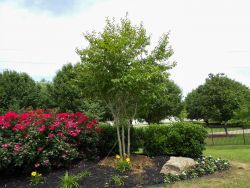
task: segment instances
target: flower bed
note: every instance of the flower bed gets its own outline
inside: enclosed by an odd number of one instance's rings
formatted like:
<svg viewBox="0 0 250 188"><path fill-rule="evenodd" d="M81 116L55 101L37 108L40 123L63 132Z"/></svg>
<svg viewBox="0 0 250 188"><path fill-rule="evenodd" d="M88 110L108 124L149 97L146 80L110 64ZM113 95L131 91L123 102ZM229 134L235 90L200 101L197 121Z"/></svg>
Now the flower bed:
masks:
<svg viewBox="0 0 250 188"><path fill-rule="evenodd" d="M95 120L90 118L79 112L73 113L64 113L54 114L43 109L41 109L19 114L12 112L7 112L4 116L0 116L0 163L0 171L12 167L31 168L29 169L45 167L46 168L63 166L66 164L71 162L76 159L87 158L93 158L97 156L98 132L100 130Z"/></svg>
<svg viewBox="0 0 250 188"><path fill-rule="evenodd" d="M165 175L164 180L165 183L173 183L177 181L191 179L203 176L215 173L217 171L221 171L229 169L230 165L229 161L218 158L217 159L212 157L213 156L204 156L202 157L197 159L196 162L197 163L196 166L188 170L184 171L179 175L175 175L169 174Z"/></svg>

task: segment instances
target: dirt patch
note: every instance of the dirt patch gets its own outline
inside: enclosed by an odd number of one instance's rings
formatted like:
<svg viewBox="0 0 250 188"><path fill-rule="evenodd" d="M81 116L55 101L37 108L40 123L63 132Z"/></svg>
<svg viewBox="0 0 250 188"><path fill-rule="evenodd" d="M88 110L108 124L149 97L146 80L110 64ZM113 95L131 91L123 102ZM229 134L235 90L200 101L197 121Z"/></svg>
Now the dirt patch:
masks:
<svg viewBox="0 0 250 188"><path fill-rule="evenodd" d="M150 158L146 156L142 155L133 155L130 157L131 163L131 165L132 169L131 169L133 174L139 174L144 173L146 168L154 168L155 166L155 165L154 161ZM102 166L110 167L115 168L117 163L117 160L113 157L107 157L99 162L98 164Z"/></svg>

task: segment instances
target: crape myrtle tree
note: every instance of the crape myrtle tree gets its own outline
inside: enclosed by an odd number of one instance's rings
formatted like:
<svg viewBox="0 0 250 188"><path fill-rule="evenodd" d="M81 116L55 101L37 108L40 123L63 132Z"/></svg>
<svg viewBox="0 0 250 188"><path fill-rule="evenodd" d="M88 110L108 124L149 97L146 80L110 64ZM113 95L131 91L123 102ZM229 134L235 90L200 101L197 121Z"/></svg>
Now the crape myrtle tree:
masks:
<svg viewBox="0 0 250 188"><path fill-rule="evenodd" d="M202 119L208 124L212 121L216 122L220 124L226 125L229 120L234 116L235 111L237 111L244 102L246 98L245 97L249 90L247 87L240 83L227 77L227 76L223 74L218 74L214 75L209 73L209 77L206 80L205 84L202 85L188 94L185 100L187 112L188 112L188 118L193 119ZM225 129L226 133L228 131Z"/></svg>
<svg viewBox="0 0 250 188"><path fill-rule="evenodd" d="M182 94L181 90L178 86L177 84L170 80L165 81L165 87L164 89L158 98L155 98L150 101L145 101L143 105L141 105L141 109L139 110L138 117L146 120L149 124L152 123L157 123L157 124L163 119L172 116L179 117L180 114L183 108L182 98Z"/></svg>
<svg viewBox="0 0 250 188"><path fill-rule="evenodd" d="M35 82L28 74L24 73L19 73L15 71L6 70L1 73L0 74L0 114L2 114L6 112L7 111L18 111L29 107L36 108L38 107L39 90Z"/></svg>
<svg viewBox="0 0 250 188"><path fill-rule="evenodd" d="M130 156L130 126L127 120L135 118L141 102L159 97L158 95L165 87L165 82L168 77L167 70L173 67L174 63L166 62L174 52L169 45L168 34L163 35L156 46L153 50L149 50L150 44L150 37L141 23L140 26L132 25L130 20L126 17L116 24L114 20L107 19L106 24L103 31L99 33L94 32L90 32L83 34L89 45L83 49L76 49L81 58L82 66L78 67L78 79L76 80L86 93L95 98L103 101L110 111L113 117L114 123L117 129L117 135L119 147L119 153L122 159L126 154ZM125 143L125 126L128 126L126 139L128 140Z"/></svg>

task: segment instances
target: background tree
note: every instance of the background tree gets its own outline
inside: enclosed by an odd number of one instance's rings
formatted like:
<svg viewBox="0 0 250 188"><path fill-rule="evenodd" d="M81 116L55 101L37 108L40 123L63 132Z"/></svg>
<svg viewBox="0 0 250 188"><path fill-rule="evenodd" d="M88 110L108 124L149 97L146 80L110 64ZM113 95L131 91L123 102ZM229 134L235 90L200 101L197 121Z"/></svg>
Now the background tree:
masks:
<svg viewBox="0 0 250 188"><path fill-rule="evenodd" d="M44 79L40 80L42 81L36 83L37 86L39 91L38 102L38 108L52 108L56 107L55 101L53 99L51 92L53 85L53 83L51 82L49 82Z"/></svg>
<svg viewBox="0 0 250 188"><path fill-rule="evenodd" d="M58 110L64 112L67 111L75 112L79 111L83 112L87 115L98 120L107 120L104 118L109 118L109 113L102 101L98 100L93 100L93 97L85 95L85 87L80 87L76 84L75 80L77 79L77 67L81 65L77 64L73 65L69 63L63 66L61 70L59 70L53 80L53 85L47 85L48 90L53 99L54 104L51 104L60 109Z"/></svg>
<svg viewBox="0 0 250 188"><path fill-rule="evenodd" d="M35 82L28 74L24 73L19 73L15 71L11 71L7 70L1 73L0 74L0 113L2 114L6 112L7 111L18 111L25 108L30 107L35 108L38 106L38 102L39 90L37 87Z"/></svg>
<svg viewBox="0 0 250 188"><path fill-rule="evenodd" d="M187 95L186 100L186 105L189 119L202 119L209 124L209 121L214 121L221 124L225 124L234 116L234 112L240 108L241 104L245 101L245 97L248 92L248 88L242 84L229 78L223 74L215 74L217 75L210 74L205 83L197 88Z"/></svg>
<svg viewBox="0 0 250 188"><path fill-rule="evenodd" d="M125 17L119 24L115 24L114 21L107 19L103 32L97 34L95 31L84 35L89 45L84 49L78 49L77 53L81 56L82 66L78 68L78 84L84 89L85 93L104 102L109 109L114 119L114 124L117 128L117 135L119 146L119 151L122 158L124 158L126 151L129 156L130 152L130 128L127 124L129 119L134 119L141 101L145 101L145 98L156 98L158 93L164 88L164 84L168 76L166 71L173 66L164 63L173 53L172 49L168 46L168 35L163 35L158 44L150 53L148 49L150 42L150 38L147 34L142 24L139 26L133 26L129 20ZM127 139L127 146L126 148L124 126L128 126Z"/></svg>
<svg viewBox="0 0 250 188"><path fill-rule="evenodd" d="M161 120L171 116L175 116L175 117L179 116L179 115L183 108L182 97L182 93L180 88L173 81L169 80L167 80L165 84L165 88L162 92L159 97L151 101L145 101L145 104L140 106L142 107L140 110L139 114L139 118L142 118L146 120L149 124L152 123L159 123Z"/></svg>

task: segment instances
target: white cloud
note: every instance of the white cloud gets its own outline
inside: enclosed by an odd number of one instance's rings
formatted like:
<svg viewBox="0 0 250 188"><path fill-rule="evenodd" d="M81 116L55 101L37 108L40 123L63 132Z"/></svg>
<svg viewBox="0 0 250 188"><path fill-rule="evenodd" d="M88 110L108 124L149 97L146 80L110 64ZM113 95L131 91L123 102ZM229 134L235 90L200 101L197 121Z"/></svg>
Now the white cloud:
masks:
<svg viewBox="0 0 250 188"><path fill-rule="evenodd" d="M115 17L118 19L125 16L126 12L129 12L129 17L135 25L142 21L148 32L152 34L153 43L158 40L158 37L163 33L170 31L170 41L175 53L172 59L176 60L179 64L171 71L173 79L182 87L185 94L193 89L203 82L209 73L213 73L224 72L229 76L250 86L250 27L248 23L250 16L250 1L244 0L220 0L201 1L197 0L184 1L178 0L156 0L152 1L134 0L110 0L108 1L100 1L82 12L75 14L56 17L45 13L41 14L30 12L23 8L18 7L8 3L0 5L0 21L1 25L0 34L0 66L26 72L35 77L50 77L54 76L56 71L65 63L79 61L79 58L75 52L75 48L86 45L82 36L82 32L94 30L100 31L105 23L105 17ZM246 70L243 75L242 70Z"/></svg>

